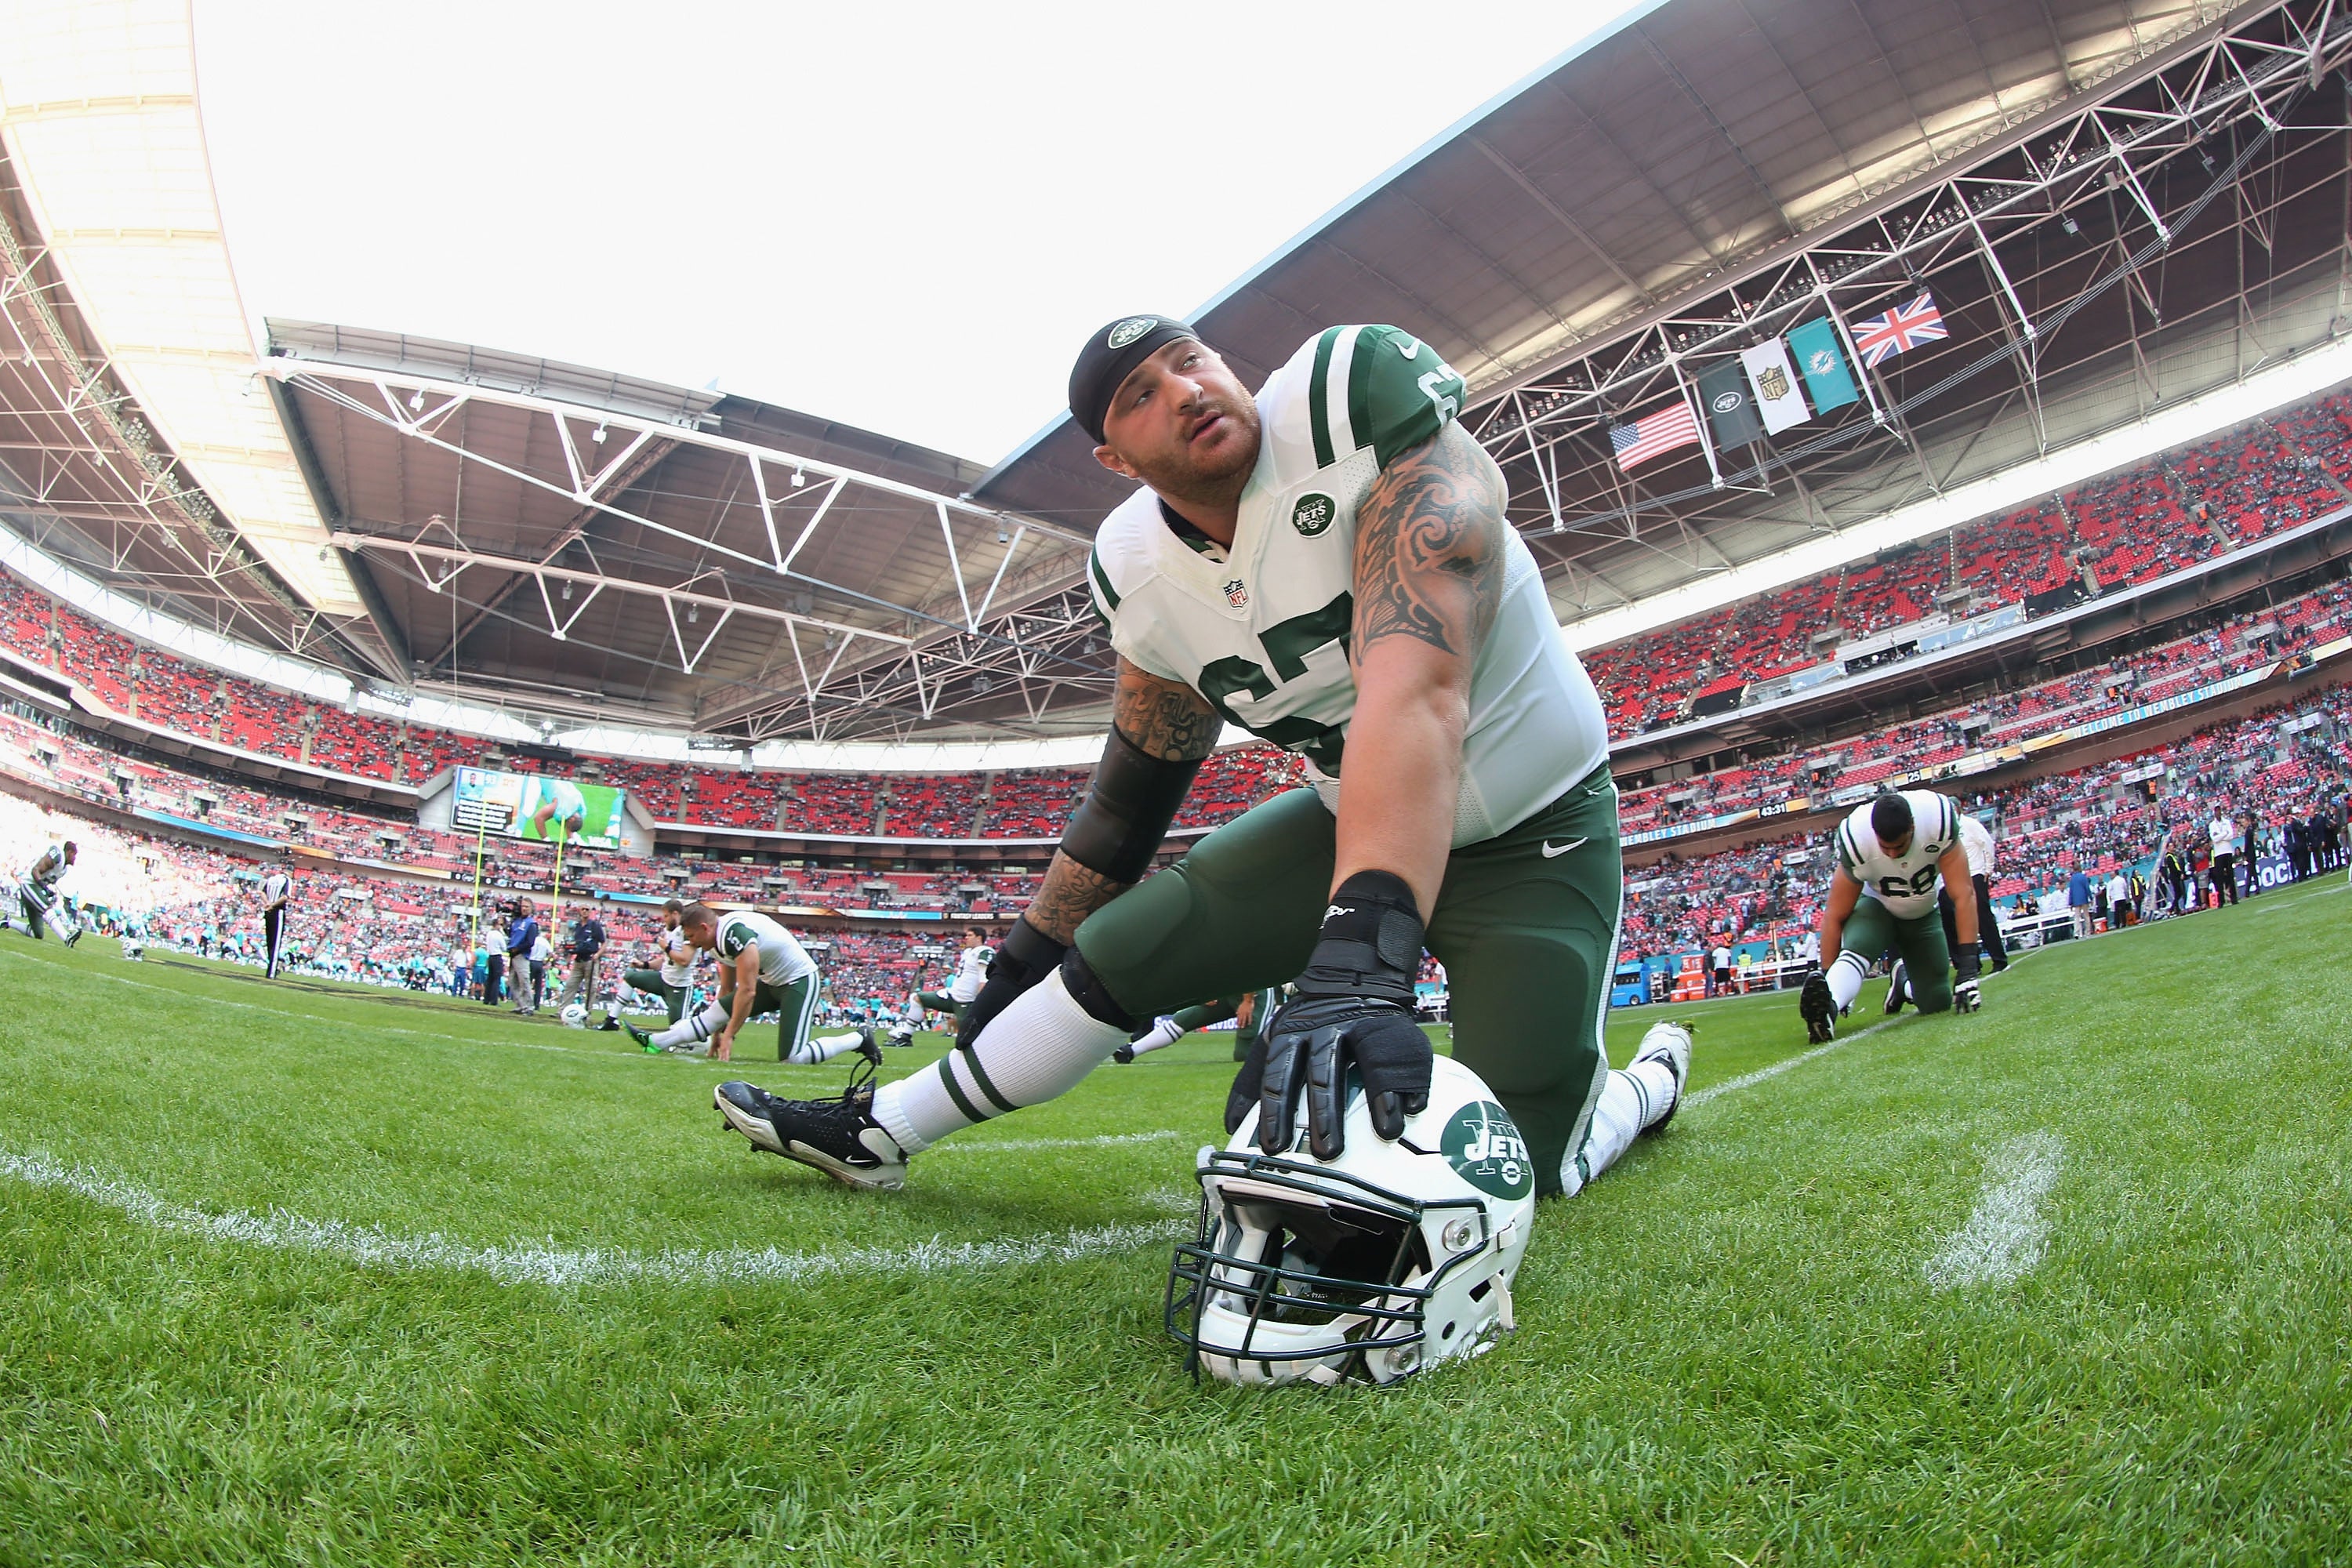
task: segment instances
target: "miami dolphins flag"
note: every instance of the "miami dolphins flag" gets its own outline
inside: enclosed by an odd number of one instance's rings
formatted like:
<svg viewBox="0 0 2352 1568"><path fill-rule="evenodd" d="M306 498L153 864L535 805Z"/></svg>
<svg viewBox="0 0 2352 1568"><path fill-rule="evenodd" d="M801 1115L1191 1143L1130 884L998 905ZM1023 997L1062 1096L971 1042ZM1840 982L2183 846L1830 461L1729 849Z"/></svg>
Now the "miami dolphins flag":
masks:
<svg viewBox="0 0 2352 1568"><path fill-rule="evenodd" d="M1791 330L1787 340L1804 378L1806 390L1817 413L1825 413L1858 401L1859 394L1842 353L1831 321L1816 318Z"/></svg>
<svg viewBox="0 0 2352 1568"><path fill-rule="evenodd" d="M1740 356L1767 432L1775 435L1789 427L1804 423L1812 416L1797 384L1783 342L1776 337L1762 344L1743 351Z"/></svg>

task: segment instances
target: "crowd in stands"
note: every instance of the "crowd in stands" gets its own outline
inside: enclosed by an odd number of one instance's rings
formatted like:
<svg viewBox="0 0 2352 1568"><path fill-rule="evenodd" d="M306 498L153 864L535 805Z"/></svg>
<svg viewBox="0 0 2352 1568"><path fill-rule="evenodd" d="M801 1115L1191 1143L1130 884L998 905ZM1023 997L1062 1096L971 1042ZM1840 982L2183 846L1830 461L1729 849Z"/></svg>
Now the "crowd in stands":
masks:
<svg viewBox="0 0 2352 1568"><path fill-rule="evenodd" d="M1849 645L1953 607L1973 616L2080 581L2091 592L2143 583L2306 521L2352 501L2352 393L2339 392L2028 505L1955 530L1583 656L1620 737L1682 721L1698 699L1823 662L1822 635L1833 629Z"/></svg>
<svg viewBox="0 0 2352 1568"><path fill-rule="evenodd" d="M1997 839L1996 900L2046 900L2078 868L2096 879L2141 867L2168 844L2201 876L2205 823L2217 811L2250 818L2256 853L2274 851L2289 817L2344 824L2352 773L2352 687L2339 687L2200 730L2182 739L2082 769L1989 791L1952 788L1965 808L1990 821ZM957 910L1002 923L1035 891L1035 875L826 872L674 860L648 893L743 900L792 913L796 900L935 913L925 922L807 931L839 1004L856 1013L941 980L951 961ZM257 877L277 856L257 847L249 856L107 824L0 791L0 827L13 861L28 862L45 843L70 836L82 849L66 891L79 902L131 921L150 940L218 957L258 957ZM1635 869L1627 879L1622 951L1627 959L1762 940L1790 952L1817 923L1830 870L1822 833L1807 832ZM295 860L297 965L308 973L425 988L465 987L472 955L471 885ZM0 773L36 769L48 786L117 803L116 779L131 776L135 792L170 787L169 771L125 761L10 716L0 716ZM653 942L654 907L598 902L616 952L641 955ZM255 792L216 789L218 813L257 823L264 814L299 815ZM495 868L496 889L545 891L530 880L541 846L509 846L520 857Z"/></svg>
<svg viewBox="0 0 2352 1568"><path fill-rule="evenodd" d="M1826 795L2097 720L2221 680L2352 632L2352 584L2336 583L2272 608L2241 614L2225 624L2102 665L1966 706L1816 747L1624 793L1622 823L1627 833L1699 822L1725 814L1776 806L1796 795Z"/></svg>

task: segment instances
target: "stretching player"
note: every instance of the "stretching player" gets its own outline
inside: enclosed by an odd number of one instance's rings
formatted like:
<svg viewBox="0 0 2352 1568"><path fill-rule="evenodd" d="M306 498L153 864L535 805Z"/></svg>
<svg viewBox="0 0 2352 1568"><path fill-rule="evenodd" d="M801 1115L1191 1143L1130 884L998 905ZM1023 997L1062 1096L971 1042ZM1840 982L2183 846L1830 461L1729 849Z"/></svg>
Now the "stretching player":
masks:
<svg viewBox="0 0 2352 1568"><path fill-rule="evenodd" d="M1137 1034L1127 1045L1114 1051L1112 1060L1122 1065L1131 1064L1139 1056L1171 1046L1187 1033L1231 1019L1236 1024L1234 1060L1245 1062L1250 1048L1255 1044L1260 1024L1271 1017L1279 1004L1280 986L1242 993L1239 996L1186 1007L1157 1018L1152 1027Z"/></svg>
<svg viewBox="0 0 2352 1568"><path fill-rule="evenodd" d="M1899 954L1898 973L1891 982L1889 1013L1900 1007L1893 989L1907 983L1908 998L1923 1013L1979 1009L1978 909L1959 828L1960 813L1951 798L1932 791L1885 792L1852 812L1832 837L1838 861L1819 928L1821 952L1833 956L1827 969L1808 976L1799 1002L1811 1043L1826 1043L1834 1037L1834 1019L1851 1006L1872 964L1891 949ZM1936 905L1940 884L1959 890L1952 912L1959 944L1957 952L1948 949Z"/></svg>
<svg viewBox="0 0 2352 1568"><path fill-rule="evenodd" d="M913 999L915 1016L919 1020L926 1011L946 1012L960 1021L968 1006L982 992L992 954L985 945L985 931L980 926L968 926L963 930L957 970L946 992L919 992Z"/></svg>
<svg viewBox="0 0 2352 1568"><path fill-rule="evenodd" d="M58 884L78 859L78 844L69 840L48 847L20 879L17 892L24 930L36 940L46 939L47 919L59 901ZM74 921L61 937L66 947L77 945L82 931L79 921Z"/></svg>
<svg viewBox="0 0 2352 1568"><path fill-rule="evenodd" d="M1350 1071L1367 1098L1376 1135L1393 1140L1429 1099L1434 1056L1411 1009L1424 943L1452 973L1457 1056L1490 1085L1528 1141L1539 1193L1574 1193L1674 1107L1688 1067L1687 1031L1654 1028L1628 1072L1611 1073L1600 1039L1620 923L1622 881L1604 716L1588 676L1562 642L1535 561L1507 517L1500 470L1455 419L1466 388L1432 347L1390 326L1338 326L1316 334L1253 396L1185 322L1137 315L1090 338L1070 377L1071 410L1106 468L1142 485L1100 528L1087 579L1118 658L1111 736L1036 898L1005 939L948 1056L905 1079L823 1101L785 1101L744 1082L719 1087L720 1113L753 1143L865 1188L900 1185L908 1158L957 1131L1066 1092L1162 1010L1294 980L1297 994L1263 1032L1228 1095L1228 1132L1258 1106L1265 1149L1286 1149L1303 1102L1318 1156L1340 1152ZM1229 721L1307 757L1317 787L1281 794L1209 835L1176 867L1142 881L1197 769Z"/></svg>
<svg viewBox="0 0 2352 1568"><path fill-rule="evenodd" d="M682 907L678 929L694 948L714 952L719 957L719 994L702 1010L656 1036L631 1024L626 1030L640 1047L730 1060L734 1037L749 1017L772 1011L779 1013L779 1060L810 1066L855 1050L877 1065L881 1056L872 1029L819 1038L809 1034L823 984L814 961L785 928L768 917L748 910L722 913L697 901Z"/></svg>
<svg viewBox="0 0 2352 1568"><path fill-rule="evenodd" d="M662 930L656 940L656 959L654 965L626 969L624 978L629 988L659 998L667 1008L669 1025L680 1024L693 987L696 949L678 928L685 904L674 897L665 901L661 914Z"/></svg>
<svg viewBox="0 0 2352 1568"><path fill-rule="evenodd" d="M574 783L562 779L541 779L537 784L539 803L533 814L534 833L542 840L550 839L548 829L551 822L560 821L563 827L562 837L567 841L584 827L586 805L583 795Z"/></svg>

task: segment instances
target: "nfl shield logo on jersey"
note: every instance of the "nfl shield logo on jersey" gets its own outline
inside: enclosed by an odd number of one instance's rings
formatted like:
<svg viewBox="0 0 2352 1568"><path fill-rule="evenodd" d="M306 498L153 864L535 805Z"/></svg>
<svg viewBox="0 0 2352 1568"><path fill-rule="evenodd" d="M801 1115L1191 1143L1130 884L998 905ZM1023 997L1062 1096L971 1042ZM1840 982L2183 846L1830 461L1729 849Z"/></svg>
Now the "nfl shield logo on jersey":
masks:
<svg viewBox="0 0 2352 1568"><path fill-rule="evenodd" d="M1248 592L1243 580L1234 579L1224 584L1223 590L1230 605L1236 608L1245 608L1249 602Z"/></svg>
<svg viewBox="0 0 2352 1568"><path fill-rule="evenodd" d="M1318 536L1329 528L1336 515L1336 504L1330 496L1317 492L1310 492L1298 499L1295 504L1291 521L1295 530L1302 536L1311 538Z"/></svg>

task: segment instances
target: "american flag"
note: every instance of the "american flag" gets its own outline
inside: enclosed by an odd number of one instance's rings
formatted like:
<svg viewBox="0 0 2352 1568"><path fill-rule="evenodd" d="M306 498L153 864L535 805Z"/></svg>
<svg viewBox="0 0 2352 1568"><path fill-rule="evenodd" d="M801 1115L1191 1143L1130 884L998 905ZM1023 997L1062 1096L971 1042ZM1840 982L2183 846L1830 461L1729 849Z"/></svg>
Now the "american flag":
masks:
<svg viewBox="0 0 2352 1568"><path fill-rule="evenodd" d="M1635 465L1681 447L1698 443L1700 437L1690 405L1684 399L1678 399L1666 407L1627 425L1612 426L1608 433L1620 470L1631 470Z"/></svg>
<svg viewBox="0 0 2352 1568"><path fill-rule="evenodd" d="M1948 335L1931 294L1924 291L1908 304L1853 323L1854 344L1865 366L1877 366L1885 360L1930 341L1946 339Z"/></svg>

